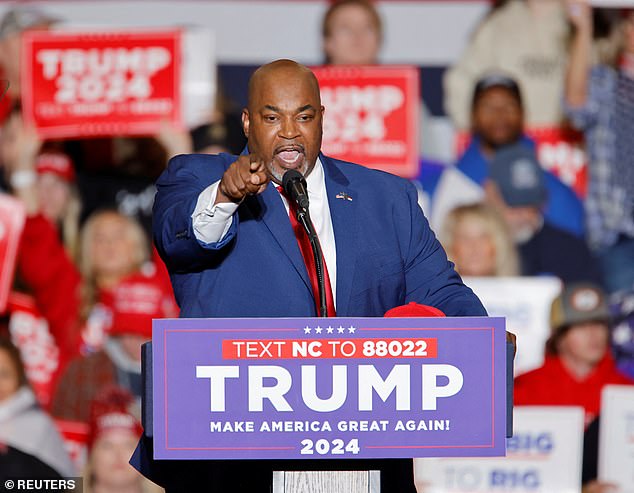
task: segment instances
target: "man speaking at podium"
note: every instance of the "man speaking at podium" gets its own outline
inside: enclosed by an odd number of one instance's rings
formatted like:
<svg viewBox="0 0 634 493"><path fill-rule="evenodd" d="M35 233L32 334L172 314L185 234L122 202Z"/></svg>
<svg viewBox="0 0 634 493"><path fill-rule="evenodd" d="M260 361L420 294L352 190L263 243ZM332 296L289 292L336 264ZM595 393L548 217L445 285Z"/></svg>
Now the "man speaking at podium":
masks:
<svg viewBox="0 0 634 493"><path fill-rule="evenodd" d="M382 317L388 309L413 301L438 308L449 316L486 316L482 304L455 272L417 204L417 191L407 180L385 173L330 158L320 153L323 111L317 79L309 69L290 60L279 60L258 68L249 82L248 106L241 115L249 146L239 158L228 154L175 156L158 181L154 210L154 241L169 270L182 317L313 317L322 312L332 316ZM381 469L381 492L415 492L411 461L306 461L230 461L180 464L155 461L153 468L169 491L195 491L183 487L182 482L196 476L202 491L269 492L272 470ZM325 288L319 291L315 264L306 235L295 218L297 196L291 197L280 186L288 170L296 170L306 179L310 213L323 255Z"/></svg>

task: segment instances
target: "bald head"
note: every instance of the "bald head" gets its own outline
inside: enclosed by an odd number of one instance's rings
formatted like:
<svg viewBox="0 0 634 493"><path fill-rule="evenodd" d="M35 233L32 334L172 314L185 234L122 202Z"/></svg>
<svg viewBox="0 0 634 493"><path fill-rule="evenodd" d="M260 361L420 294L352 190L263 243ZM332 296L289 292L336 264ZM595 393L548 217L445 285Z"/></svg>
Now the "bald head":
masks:
<svg viewBox="0 0 634 493"><path fill-rule="evenodd" d="M275 182L281 183L284 173L290 169L295 169L307 176L313 168L321 148L323 108L321 102L318 82L315 76L307 67L290 60L278 60L260 67L252 76L249 83L249 95L248 106L243 111L242 117L244 132L248 139L249 151L265 162L269 174Z"/></svg>
<svg viewBox="0 0 634 493"><path fill-rule="evenodd" d="M314 94L321 104L319 88L318 82L313 72L307 67L292 60L286 59L280 59L261 66L252 75L249 81L248 90L248 106L249 110L253 110L253 104L264 90L273 84L291 85L306 84L314 91Z"/></svg>

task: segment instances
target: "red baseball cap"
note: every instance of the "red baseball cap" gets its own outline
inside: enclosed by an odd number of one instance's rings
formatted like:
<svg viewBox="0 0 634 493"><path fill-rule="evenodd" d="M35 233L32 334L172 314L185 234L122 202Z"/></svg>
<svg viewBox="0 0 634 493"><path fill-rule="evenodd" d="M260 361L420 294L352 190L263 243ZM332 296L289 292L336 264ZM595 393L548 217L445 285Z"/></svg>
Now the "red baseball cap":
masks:
<svg viewBox="0 0 634 493"><path fill-rule="evenodd" d="M443 317L447 316L439 309L431 306L419 304L415 302L411 302L405 305L398 306L389 310L385 313L384 317L399 317L403 318L408 317Z"/></svg>
<svg viewBox="0 0 634 493"><path fill-rule="evenodd" d="M114 288L109 304L113 315L110 335L137 334L149 339L152 335L152 319L163 318L171 318L177 316L178 310L171 293L166 292L162 284L158 282L153 278L145 278L141 276L134 276L120 283Z"/></svg>
<svg viewBox="0 0 634 493"><path fill-rule="evenodd" d="M60 152L43 152L37 156L35 163L37 174L51 173L56 175L68 183L75 183L75 174L73 162L68 155Z"/></svg>
<svg viewBox="0 0 634 493"><path fill-rule="evenodd" d="M136 416L131 412L132 407L134 404L134 397L125 389L113 385L103 388L91 403L90 412L90 425L89 444L91 447L98 438L107 431L118 430L128 431L138 437L140 437L143 431L140 423Z"/></svg>

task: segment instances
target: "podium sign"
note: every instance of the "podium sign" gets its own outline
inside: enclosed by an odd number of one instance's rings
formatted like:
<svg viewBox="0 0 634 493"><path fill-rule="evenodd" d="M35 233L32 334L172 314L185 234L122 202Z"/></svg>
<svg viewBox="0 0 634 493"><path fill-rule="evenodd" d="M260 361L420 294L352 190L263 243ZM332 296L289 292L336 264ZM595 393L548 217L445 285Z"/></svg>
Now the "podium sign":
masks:
<svg viewBox="0 0 634 493"><path fill-rule="evenodd" d="M154 455L156 459L280 459L387 458L435 456L502 456L505 452L506 400L506 350L503 318L476 318L200 319L155 320L153 331L153 377Z"/></svg>

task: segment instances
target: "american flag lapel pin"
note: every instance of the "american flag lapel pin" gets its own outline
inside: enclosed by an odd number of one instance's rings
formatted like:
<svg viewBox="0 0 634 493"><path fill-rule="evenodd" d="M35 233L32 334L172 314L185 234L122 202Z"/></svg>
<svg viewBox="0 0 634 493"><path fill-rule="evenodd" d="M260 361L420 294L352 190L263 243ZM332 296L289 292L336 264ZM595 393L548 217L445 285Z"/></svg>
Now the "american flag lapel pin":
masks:
<svg viewBox="0 0 634 493"><path fill-rule="evenodd" d="M343 192L339 192L335 197L336 199L340 199L350 201L354 200L347 194L348 193Z"/></svg>

